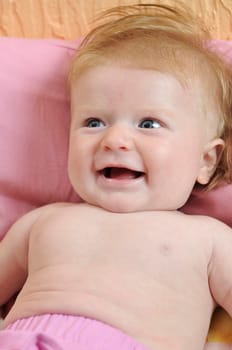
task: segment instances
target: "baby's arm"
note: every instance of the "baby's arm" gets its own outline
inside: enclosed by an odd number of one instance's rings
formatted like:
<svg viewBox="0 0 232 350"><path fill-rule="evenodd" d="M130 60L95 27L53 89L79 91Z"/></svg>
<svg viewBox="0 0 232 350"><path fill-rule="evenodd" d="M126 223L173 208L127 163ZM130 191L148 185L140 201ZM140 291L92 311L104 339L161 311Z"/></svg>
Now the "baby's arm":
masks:
<svg viewBox="0 0 232 350"><path fill-rule="evenodd" d="M28 266L28 248L29 236L31 228L34 223L38 218L44 208L39 208L27 214L18 220L11 228L0 243L0 306L6 303L16 292L20 290L24 283L27 277Z"/></svg>
<svg viewBox="0 0 232 350"><path fill-rule="evenodd" d="M211 292L217 304L221 305L229 314L232 318L232 229L229 227L215 220L212 226L213 242L213 248L212 257L209 266L209 284Z"/></svg>

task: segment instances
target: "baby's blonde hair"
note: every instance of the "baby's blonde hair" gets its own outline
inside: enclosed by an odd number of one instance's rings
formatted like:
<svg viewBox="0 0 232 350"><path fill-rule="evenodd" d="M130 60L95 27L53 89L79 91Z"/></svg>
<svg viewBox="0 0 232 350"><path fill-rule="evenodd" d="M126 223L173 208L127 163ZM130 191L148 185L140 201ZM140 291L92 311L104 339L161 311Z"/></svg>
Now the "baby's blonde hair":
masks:
<svg viewBox="0 0 232 350"><path fill-rule="evenodd" d="M225 142L225 149L215 172L206 188L211 189L220 182L232 182L232 69L226 61L210 48L209 44L211 39L210 33L197 17L192 16L189 9L184 8L183 4L178 8L175 1L175 6L156 4L141 4L116 7L105 12L103 17L104 23L92 30L84 39L74 59L70 72L70 80L71 84L88 69L95 66L115 63L119 65L135 68L149 69L174 74L183 84L190 83L192 78L197 78L205 88L205 110L214 108L218 116L218 124L217 137L221 137Z"/></svg>

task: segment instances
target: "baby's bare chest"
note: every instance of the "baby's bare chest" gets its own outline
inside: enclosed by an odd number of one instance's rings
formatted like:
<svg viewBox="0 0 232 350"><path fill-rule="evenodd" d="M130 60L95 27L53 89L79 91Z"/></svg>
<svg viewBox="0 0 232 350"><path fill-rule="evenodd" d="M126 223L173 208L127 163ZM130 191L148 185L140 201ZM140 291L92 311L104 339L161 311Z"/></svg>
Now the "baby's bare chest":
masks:
<svg viewBox="0 0 232 350"><path fill-rule="evenodd" d="M101 212L76 212L59 215L53 220L48 219L35 226L30 239L29 270L29 277L23 292L24 301L33 300L33 312L51 312L51 307L54 312L79 314L102 320L128 332L142 339L154 338L167 333L175 338L179 333L183 334L183 326L187 319L186 330L191 329L198 324L198 328L195 334L201 331L202 326L207 328L212 309L212 302L209 290L207 269L210 253L207 236L181 220L182 216L168 215L164 213L144 213L133 215L118 215ZM202 324L196 322L201 312ZM144 328L141 333L141 323ZM167 314L169 322L167 326Z"/></svg>
<svg viewBox="0 0 232 350"><path fill-rule="evenodd" d="M209 259L206 239L193 229L182 223L181 217L156 213L126 214L92 213L84 213L74 216L65 215L54 223L48 220L35 234L31 241L31 263L34 269L40 269L44 266L52 266L71 265L77 274L83 271L88 272L92 275L115 275L121 282L129 276L134 276L147 280L149 285L152 281L178 285L186 284L191 280L194 284L197 279L207 279L207 267Z"/></svg>

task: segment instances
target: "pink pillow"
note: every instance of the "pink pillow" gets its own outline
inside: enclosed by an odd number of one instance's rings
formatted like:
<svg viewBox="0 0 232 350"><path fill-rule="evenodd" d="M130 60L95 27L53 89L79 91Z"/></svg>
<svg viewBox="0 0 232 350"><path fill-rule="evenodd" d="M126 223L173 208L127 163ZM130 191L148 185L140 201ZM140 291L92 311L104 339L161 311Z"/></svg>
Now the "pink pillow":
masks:
<svg viewBox="0 0 232 350"><path fill-rule="evenodd" d="M78 42L73 43L56 40L40 40L1 38L0 43L0 156L1 169L0 174L0 240L9 227L19 216L36 207L48 203L59 201L76 201L80 200L74 193L67 178L66 165L70 112L69 114L69 96L67 82L67 77L70 61L78 46Z"/></svg>
<svg viewBox="0 0 232 350"><path fill-rule="evenodd" d="M60 201L80 201L79 197L73 192L67 176L67 157L68 135L70 117L69 104L69 96L67 82L67 75L70 62L80 42L69 42L57 40L39 40L4 38L0 38L0 162L1 166L0 175L0 240L7 230L16 219L33 208L49 203ZM232 186L228 185L202 197L195 193L183 210L189 213L200 213L214 216L232 225L229 201L232 196ZM227 59L232 61L232 42L215 41L211 44L223 53Z"/></svg>
<svg viewBox="0 0 232 350"><path fill-rule="evenodd" d="M222 186L205 193L195 190L193 192L190 198L186 204L181 210L187 214L206 215L217 218L222 221L228 225L232 227L232 205L231 207L232 199L232 185L226 185Z"/></svg>

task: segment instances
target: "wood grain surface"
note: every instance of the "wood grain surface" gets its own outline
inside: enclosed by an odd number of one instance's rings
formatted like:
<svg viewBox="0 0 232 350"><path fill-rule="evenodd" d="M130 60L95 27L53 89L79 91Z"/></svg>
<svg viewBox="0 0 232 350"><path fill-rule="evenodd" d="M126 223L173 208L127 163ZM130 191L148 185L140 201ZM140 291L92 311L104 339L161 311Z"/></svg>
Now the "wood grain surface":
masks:
<svg viewBox="0 0 232 350"><path fill-rule="evenodd" d="M145 2L152 3L152 0L95 0L0 0L0 36L39 38L48 38L75 39L86 33L90 29L93 18L102 10L116 5L131 4L136 2L141 3ZM232 0L182 0L189 5L190 10L199 14L205 22L209 25L214 37L220 39L232 39ZM161 3L165 0L160 0Z"/></svg>

